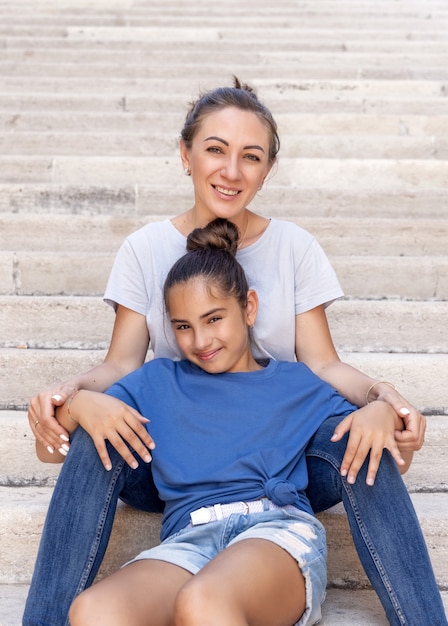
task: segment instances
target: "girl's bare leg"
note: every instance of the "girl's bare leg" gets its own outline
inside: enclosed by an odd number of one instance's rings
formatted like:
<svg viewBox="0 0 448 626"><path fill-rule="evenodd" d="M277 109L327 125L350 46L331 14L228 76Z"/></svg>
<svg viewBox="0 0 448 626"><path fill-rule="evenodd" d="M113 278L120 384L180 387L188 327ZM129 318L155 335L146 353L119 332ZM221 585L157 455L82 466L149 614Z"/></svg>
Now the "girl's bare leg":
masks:
<svg viewBox="0 0 448 626"><path fill-rule="evenodd" d="M305 582L297 562L284 550L270 541L261 539L247 539L234 544L219 554L196 575L183 585L176 600L174 619L176 626L291 626L299 620L305 609Z"/></svg>
<svg viewBox="0 0 448 626"><path fill-rule="evenodd" d="M81 593L73 602L69 616L71 626L173 626L173 613L176 597L180 589L192 576L189 572L175 565L161 561L147 559L135 562L118 571Z"/></svg>

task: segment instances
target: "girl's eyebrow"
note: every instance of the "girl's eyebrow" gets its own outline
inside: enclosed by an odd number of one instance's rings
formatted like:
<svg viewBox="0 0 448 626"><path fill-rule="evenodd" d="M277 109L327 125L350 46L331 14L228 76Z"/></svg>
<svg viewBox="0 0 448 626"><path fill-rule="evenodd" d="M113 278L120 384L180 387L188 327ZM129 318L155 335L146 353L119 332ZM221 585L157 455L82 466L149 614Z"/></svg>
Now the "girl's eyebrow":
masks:
<svg viewBox="0 0 448 626"><path fill-rule="evenodd" d="M200 319L203 319L211 315L215 314L219 312L223 312L226 310L225 307L216 307L205 313L200 316Z"/></svg>
<svg viewBox="0 0 448 626"><path fill-rule="evenodd" d="M226 311L225 307L216 307L204 313L200 316L200 319L204 319L209 316L218 313L216 312L221 312ZM171 318L170 321L172 324L179 323L189 323L188 320L179 319L175 318Z"/></svg>
<svg viewBox="0 0 448 626"><path fill-rule="evenodd" d="M211 136L204 139L204 142L212 140L221 142L222 143L228 147L229 143L225 140L219 137L215 136ZM249 146L244 146L243 150L249 150L256 149L262 151L264 154L264 150L262 146L256 145L247 145Z"/></svg>

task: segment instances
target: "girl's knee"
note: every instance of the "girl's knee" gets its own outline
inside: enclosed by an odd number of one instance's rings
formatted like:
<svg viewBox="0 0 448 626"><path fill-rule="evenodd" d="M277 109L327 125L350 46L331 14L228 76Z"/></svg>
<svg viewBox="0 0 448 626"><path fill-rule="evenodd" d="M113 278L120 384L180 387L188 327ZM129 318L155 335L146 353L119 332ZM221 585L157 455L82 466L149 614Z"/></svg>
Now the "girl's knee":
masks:
<svg viewBox="0 0 448 626"><path fill-rule="evenodd" d="M220 599L219 591L207 584L207 582L199 577L194 577L182 587L177 595L174 607L174 622L175 626L206 626L211 623L216 625L232 623L236 626L245 622L241 620L241 616L235 615L231 607L227 601L224 605ZM229 611L233 612L230 617Z"/></svg>
<svg viewBox="0 0 448 626"><path fill-rule="evenodd" d="M71 626L90 626L94 624L96 626L106 626L107 623L110 626L110 622L106 619L106 623L104 620L104 613L103 609L104 605L92 592L92 588L88 588L76 597L71 606L69 612L69 621Z"/></svg>
<svg viewBox="0 0 448 626"><path fill-rule="evenodd" d="M201 584L196 584L196 579L193 579L181 588L177 595L174 607L174 622L176 626L189 626L194 624L197 626L201 625L196 618L206 609L203 606L203 598L201 598Z"/></svg>
<svg viewBox="0 0 448 626"><path fill-rule="evenodd" d="M89 623L89 619L92 620L94 616L89 612L89 602L86 591L76 597L71 606L69 612L69 621L72 626L84 626ZM90 621L90 623L95 623L97 622Z"/></svg>

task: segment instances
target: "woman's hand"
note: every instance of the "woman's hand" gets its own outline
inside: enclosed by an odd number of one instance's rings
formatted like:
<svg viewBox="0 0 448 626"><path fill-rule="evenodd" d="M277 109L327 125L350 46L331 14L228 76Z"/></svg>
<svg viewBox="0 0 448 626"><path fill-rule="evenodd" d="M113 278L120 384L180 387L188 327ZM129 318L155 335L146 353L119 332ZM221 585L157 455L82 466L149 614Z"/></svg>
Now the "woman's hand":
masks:
<svg viewBox="0 0 448 626"><path fill-rule="evenodd" d="M43 392L31 399L28 410L28 418L31 429L38 442L51 454L63 445L68 449L69 443L69 432L58 421L55 416L56 407L62 406L69 397L76 389L69 383L64 383L57 387Z"/></svg>
<svg viewBox="0 0 448 626"><path fill-rule="evenodd" d="M399 419L403 421L403 428L395 431L395 438L399 446L402 451L416 451L420 450L423 444L426 430L426 418L405 399L397 390L387 383L378 383L375 387L378 391L377 400L381 400L389 404L394 410Z"/></svg>
<svg viewBox="0 0 448 626"><path fill-rule="evenodd" d="M349 483L354 483L361 467L370 452L370 456L366 482L371 487L374 483L384 449L388 449L403 473L410 464L412 455L406 454L407 460L403 458L396 440L396 431L402 424L393 407L384 401L375 401L354 412L342 420L335 430L332 441L338 441L346 432L350 431L347 447L341 466L341 475L346 476Z"/></svg>
<svg viewBox="0 0 448 626"><path fill-rule="evenodd" d="M112 466L105 442L107 439L133 470L138 467L138 463L131 451L129 445L145 463L149 463L152 458L149 450L154 449L155 445L145 426L149 421L137 411L120 400L106 394L81 389L60 411L64 420L70 419L80 424L88 433L91 437L105 469L109 471Z"/></svg>

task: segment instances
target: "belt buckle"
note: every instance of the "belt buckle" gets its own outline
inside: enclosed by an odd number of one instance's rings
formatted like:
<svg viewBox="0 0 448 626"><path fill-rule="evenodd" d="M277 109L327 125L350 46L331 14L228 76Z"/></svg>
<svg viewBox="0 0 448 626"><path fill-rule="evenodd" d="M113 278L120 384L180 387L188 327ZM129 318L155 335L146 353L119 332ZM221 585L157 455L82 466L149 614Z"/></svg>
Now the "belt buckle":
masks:
<svg viewBox="0 0 448 626"><path fill-rule="evenodd" d="M190 513L191 524L194 526L197 525L205 524L211 521L212 517L211 511L206 507L202 507Z"/></svg>

